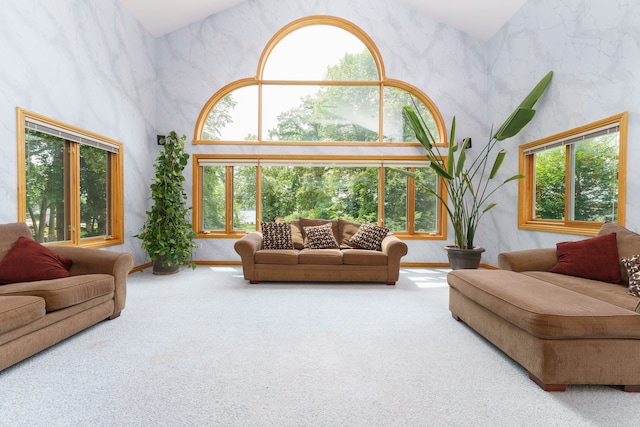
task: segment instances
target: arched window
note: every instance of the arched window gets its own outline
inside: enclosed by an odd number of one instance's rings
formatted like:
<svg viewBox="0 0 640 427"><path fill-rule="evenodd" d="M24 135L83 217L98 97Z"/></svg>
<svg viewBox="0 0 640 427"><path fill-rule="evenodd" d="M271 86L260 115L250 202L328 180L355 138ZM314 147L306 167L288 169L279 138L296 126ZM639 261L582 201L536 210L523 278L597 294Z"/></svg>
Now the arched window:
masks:
<svg viewBox="0 0 640 427"><path fill-rule="evenodd" d="M386 77L381 56L369 36L352 23L336 17L316 16L294 21L276 33L268 43L259 61L256 76L231 82L212 96L204 106L197 120L193 144L204 144L315 147L314 154L305 155L285 147L279 155L256 149L253 155L195 154L196 174L194 178L194 223L203 236L224 236L260 227L258 222L302 216L334 217L383 223L396 232L434 238L446 238L441 208L434 198L405 176L387 171L387 166L410 167L423 172L420 179L436 190L440 184L426 164L423 156L399 156L393 147L420 145L402 115L402 106L409 105L420 111L432 133L438 136L444 145L446 133L441 115L433 102L422 92L410 84ZM336 154L331 147L344 147L365 146L348 154Z"/></svg>

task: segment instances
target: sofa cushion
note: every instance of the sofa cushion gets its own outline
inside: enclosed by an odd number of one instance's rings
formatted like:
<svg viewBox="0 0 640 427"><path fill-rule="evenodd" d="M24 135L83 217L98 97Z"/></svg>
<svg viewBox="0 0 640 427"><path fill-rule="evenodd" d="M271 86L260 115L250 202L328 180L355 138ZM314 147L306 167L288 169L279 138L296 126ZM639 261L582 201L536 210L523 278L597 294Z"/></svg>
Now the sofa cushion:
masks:
<svg viewBox="0 0 640 427"><path fill-rule="evenodd" d="M0 262L0 283L12 283L54 279L68 277L72 262L71 260L56 254L46 247L28 237L20 236L5 256Z"/></svg>
<svg viewBox="0 0 640 427"><path fill-rule="evenodd" d="M601 236L606 234L615 233L617 240L618 256L622 258L632 256L636 254L640 254L640 234L634 232L616 223L605 223L600 229L597 235ZM625 266L620 263L621 275L621 279L624 283L628 283L628 274Z"/></svg>
<svg viewBox="0 0 640 427"><path fill-rule="evenodd" d="M360 227L361 223L358 223L342 219L338 219L338 243L340 247L344 249L349 248L354 248L355 246L349 240L356 234Z"/></svg>
<svg viewBox="0 0 640 427"><path fill-rule="evenodd" d="M390 230L385 227L381 227L376 224L368 223L363 223L359 228L357 232L350 240L351 243L357 247L370 250L381 250L381 242L388 234Z"/></svg>
<svg viewBox="0 0 640 427"><path fill-rule="evenodd" d="M0 295L38 296L44 299L46 304L46 311L49 312L65 308L90 300L94 298L113 293L115 289L114 278L112 275L104 274L89 274L85 275L73 276L65 278L30 282L16 283L0 286Z"/></svg>
<svg viewBox="0 0 640 427"><path fill-rule="evenodd" d="M497 315L535 336L544 339L602 338L613 339L640 339L640 314L526 275L510 271L498 270L457 270L448 273L448 284L464 295Z"/></svg>
<svg viewBox="0 0 640 427"><path fill-rule="evenodd" d="M263 249L294 249L291 232L291 225L287 222L263 222L261 225L263 236Z"/></svg>
<svg viewBox="0 0 640 427"><path fill-rule="evenodd" d="M304 239L301 225L299 220L289 221L290 226L293 245L295 249L304 249Z"/></svg>
<svg viewBox="0 0 640 427"><path fill-rule="evenodd" d="M343 249L343 264L352 265L371 265L382 266L387 265L388 257L385 253L378 251L374 251L363 249Z"/></svg>
<svg viewBox="0 0 640 427"><path fill-rule="evenodd" d="M256 264L275 264L294 265L298 264L298 256L300 251L295 249L285 250L269 250L263 249L256 252L254 256L254 260Z"/></svg>
<svg viewBox="0 0 640 427"><path fill-rule="evenodd" d="M327 249L338 248L338 244L332 230L332 226L330 223L318 226L303 227L306 236L309 248L314 249Z"/></svg>
<svg viewBox="0 0 640 427"><path fill-rule="evenodd" d="M619 283L621 278L616 237L616 233L612 233L588 239L577 241L557 243L558 263L549 271L563 274L614 283Z"/></svg>
<svg viewBox="0 0 640 427"><path fill-rule="evenodd" d="M521 273L526 275L570 290L617 306L626 309L640 313L640 299L629 295L627 286L623 284L616 284L593 280L572 276L548 272L536 271L529 271Z"/></svg>
<svg viewBox="0 0 640 427"><path fill-rule="evenodd" d="M298 259L300 264L308 264L331 265L338 265L343 264L343 255L340 249L312 249L306 248L301 250Z"/></svg>
<svg viewBox="0 0 640 427"><path fill-rule="evenodd" d="M45 301L41 298L33 296L0 296L0 335L27 325L32 323L37 320L44 317L46 313L45 308Z"/></svg>

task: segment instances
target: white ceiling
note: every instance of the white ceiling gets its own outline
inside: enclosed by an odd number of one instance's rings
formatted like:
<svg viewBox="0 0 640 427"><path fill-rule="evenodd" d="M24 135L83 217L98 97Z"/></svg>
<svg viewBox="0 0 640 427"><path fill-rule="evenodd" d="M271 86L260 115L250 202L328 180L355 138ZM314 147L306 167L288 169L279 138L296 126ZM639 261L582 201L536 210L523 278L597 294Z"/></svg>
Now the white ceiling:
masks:
<svg viewBox="0 0 640 427"><path fill-rule="evenodd" d="M528 0L395 0L411 9L420 12L434 20L448 25L484 41L489 40ZM152 35L158 37L176 30L246 1L247 0L120 0Z"/></svg>

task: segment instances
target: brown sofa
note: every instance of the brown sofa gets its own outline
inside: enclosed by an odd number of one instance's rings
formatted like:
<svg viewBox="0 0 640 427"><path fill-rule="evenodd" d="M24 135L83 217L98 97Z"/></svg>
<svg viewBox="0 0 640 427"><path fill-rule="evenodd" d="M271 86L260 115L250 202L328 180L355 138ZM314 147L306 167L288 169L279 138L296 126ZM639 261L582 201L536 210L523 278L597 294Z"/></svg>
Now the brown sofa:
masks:
<svg viewBox="0 0 640 427"><path fill-rule="evenodd" d="M382 282L393 286L399 277L400 260L408 251L407 244L392 235L388 235L382 240L380 250L360 249L351 244L350 240L359 229L360 224L344 220L325 220L300 218L300 220L290 222L294 249L263 249L263 232L251 232L236 241L234 248L241 258L244 278L254 285L262 281L310 281L333 282ZM339 248L329 249L311 249L306 242L304 227L321 225L330 223Z"/></svg>
<svg viewBox="0 0 640 427"><path fill-rule="evenodd" d="M454 318L463 321L528 370L530 378L546 391L564 391L569 384L590 384L623 385L626 391L640 392L640 298L630 294L625 266L618 266L623 279L621 283L612 283L550 272L558 262L556 247L503 253L499 255L499 265L502 270L457 270L449 273L450 297L449 307ZM640 236L616 224L604 224L598 235L616 233L618 254L620 258L640 254Z"/></svg>
<svg viewBox="0 0 640 427"><path fill-rule="evenodd" d="M0 371L47 348L80 331L106 319L113 319L119 316L125 305L127 276L133 266L133 258L131 254L67 246L46 246L53 252L72 261L68 277L54 279L4 284L0 285ZM30 230L25 223L0 224L0 260L4 258L21 235L31 239Z"/></svg>

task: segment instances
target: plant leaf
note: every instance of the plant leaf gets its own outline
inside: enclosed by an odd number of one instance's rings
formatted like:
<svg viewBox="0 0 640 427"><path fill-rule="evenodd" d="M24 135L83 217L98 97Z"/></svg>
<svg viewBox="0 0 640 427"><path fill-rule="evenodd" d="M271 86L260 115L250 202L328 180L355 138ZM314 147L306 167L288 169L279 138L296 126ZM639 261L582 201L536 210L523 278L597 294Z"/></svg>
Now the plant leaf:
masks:
<svg viewBox="0 0 640 427"><path fill-rule="evenodd" d="M441 177L445 179L450 180L454 179L454 178L449 172L445 170L439 162L430 162L430 167Z"/></svg>
<svg viewBox="0 0 640 427"><path fill-rule="evenodd" d="M517 174L509 178L502 183L505 184L511 181L516 180L522 179L526 177L525 176L521 174Z"/></svg>
<svg viewBox="0 0 640 427"><path fill-rule="evenodd" d="M489 203L491 204L487 205L483 211L483 213L484 213L491 209L497 205L496 203Z"/></svg>
<svg viewBox="0 0 640 427"><path fill-rule="evenodd" d="M432 139L429 138L428 128L426 132L418 116L415 112L411 106L403 106L403 113L407 119L416 137L421 144L429 151L431 150L432 146Z"/></svg>
<svg viewBox="0 0 640 427"><path fill-rule="evenodd" d="M506 155L506 151L502 148L498 153L495 160L490 173L489 178L489 179L493 179L496 175L500 168L503 162Z"/></svg>
<svg viewBox="0 0 640 427"><path fill-rule="evenodd" d="M535 114L535 110L532 109L535 104L544 92L549 84L553 75L552 70L539 81L539 82L520 104L516 109L498 129L492 138L494 138L499 141L515 136L518 133L529 123Z"/></svg>

